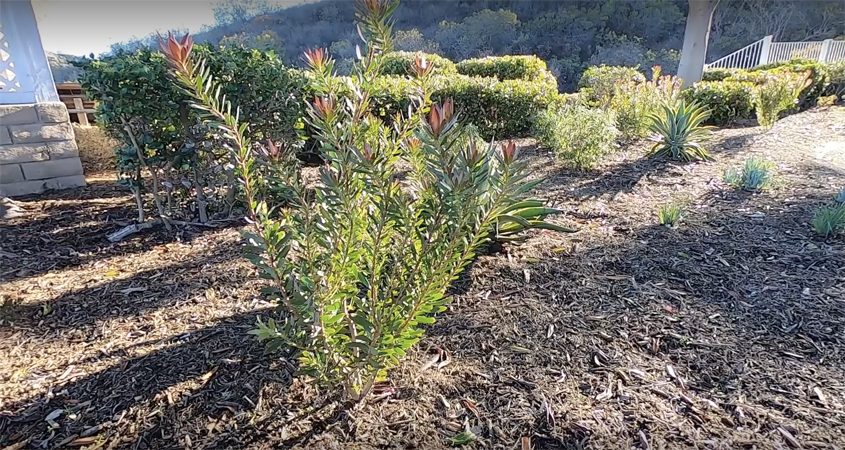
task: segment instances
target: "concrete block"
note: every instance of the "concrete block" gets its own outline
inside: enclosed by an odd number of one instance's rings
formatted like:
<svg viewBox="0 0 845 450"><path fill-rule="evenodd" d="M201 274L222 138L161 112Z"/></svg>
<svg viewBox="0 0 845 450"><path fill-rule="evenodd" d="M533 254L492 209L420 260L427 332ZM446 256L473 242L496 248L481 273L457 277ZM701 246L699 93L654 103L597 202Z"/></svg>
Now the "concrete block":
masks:
<svg viewBox="0 0 845 450"><path fill-rule="evenodd" d="M0 164L16 163L37 161L41 161L49 159L49 148L47 143L38 143L36 144L24 144L0 145Z"/></svg>
<svg viewBox="0 0 845 450"><path fill-rule="evenodd" d="M54 189L62 189L85 186L85 178L81 175L75 175L64 177L54 178L47 180L24 181L15 183L5 184L0 184L0 197L12 197L30 194L42 193L47 190Z"/></svg>
<svg viewBox="0 0 845 450"><path fill-rule="evenodd" d="M11 144L11 137L8 130L9 129L4 126L0 126L0 145L4 145Z"/></svg>
<svg viewBox="0 0 845 450"><path fill-rule="evenodd" d="M6 184L20 182L25 180L21 169L19 164L12 164L10 165L0 165L0 184Z"/></svg>
<svg viewBox="0 0 845 450"><path fill-rule="evenodd" d="M26 180L36 180L77 175L83 175L83 169L79 158L66 158L53 160L24 163L20 165Z"/></svg>
<svg viewBox="0 0 845 450"><path fill-rule="evenodd" d="M67 141L51 142L47 144L49 151L50 160L74 157L78 157L79 154L76 142L72 140Z"/></svg>
<svg viewBox="0 0 845 450"><path fill-rule="evenodd" d="M54 141L70 140L74 139L73 131L71 125L67 123L50 124L14 125L9 127L10 134L14 143L30 143Z"/></svg>
<svg viewBox="0 0 845 450"><path fill-rule="evenodd" d="M34 105L31 104L27 105L0 105L0 125L11 125L32 124L38 122L38 116Z"/></svg>
<svg viewBox="0 0 845 450"><path fill-rule="evenodd" d="M35 106L40 122L45 123L61 123L70 121L66 105L61 102L50 102L48 103L37 103Z"/></svg>

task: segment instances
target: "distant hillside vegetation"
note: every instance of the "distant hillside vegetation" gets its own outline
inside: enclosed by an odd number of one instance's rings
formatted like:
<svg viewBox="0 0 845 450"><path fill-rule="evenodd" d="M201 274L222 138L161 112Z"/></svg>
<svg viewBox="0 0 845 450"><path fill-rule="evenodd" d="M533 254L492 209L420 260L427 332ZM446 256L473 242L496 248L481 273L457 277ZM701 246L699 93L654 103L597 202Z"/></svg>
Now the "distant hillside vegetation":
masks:
<svg viewBox="0 0 845 450"><path fill-rule="evenodd" d="M563 87L572 87L586 66L600 64L639 65L645 69L654 64L663 66L665 72L673 72L678 63L688 0L524 1L453 1L403 0L396 14L396 47L402 50L434 52L455 60L488 55L517 54L535 54L547 61ZM198 35L198 40L276 50L289 63L298 64L303 50L310 47L326 47L338 61L340 70L347 66L354 56L358 39L354 25L353 2L328 0L274 9L265 0L220 4L215 11L218 20L233 22L217 26ZM845 2L838 0L773 1L767 0L723 0L714 17L709 50L711 59L731 52L768 34L774 34L778 40L822 39L845 35ZM261 13L247 20L249 5Z"/></svg>

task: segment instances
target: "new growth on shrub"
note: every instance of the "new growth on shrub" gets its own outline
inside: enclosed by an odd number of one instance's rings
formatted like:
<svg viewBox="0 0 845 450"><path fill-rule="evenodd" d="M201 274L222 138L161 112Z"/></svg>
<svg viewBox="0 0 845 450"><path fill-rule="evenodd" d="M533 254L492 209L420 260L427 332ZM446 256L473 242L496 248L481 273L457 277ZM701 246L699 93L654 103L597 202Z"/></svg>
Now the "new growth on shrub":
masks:
<svg viewBox="0 0 845 450"><path fill-rule="evenodd" d="M557 108L550 108L538 115L535 125L535 135L544 147L551 149L554 153L557 159L577 169L591 169L604 157L616 150L616 140L619 134L615 124L615 116L613 112L597 108L592 108L579 104L575 104Z"/></svg>
<svg viewBox="0 0 845 450"><path fill-rule="evenodd" d="M362 399L423 335L422 326L433 323L435 314L445 309L448 289L484 243L497 236L513 237L513 233L532 227L563 229L540 219L553 211L527 194L537 183L527 181L526 165L517 160L517 147L511 143L500 149L472 138L460 122L452 100L431 104L432 65L421 55L411 65L416 93L408 111L396 113L389 122L374 115L371 102L375 82L384 64L383 54L391 49L392 14L399 2L387 0L361 0L356 7L364 44L362 57L347 80L334 77L333 61L323 49L305 52L316 95L308 106L308 121L326 158L312 201L299 186L292 186L302 199L297 207L281 211L260 196L255 156L245 131L248 127L218 94L219 86L203 63L192 60L190 38L179 42L172 38L163 46L176 78L193 96L198 108L230 140L249 210L248 256L269 283L264 292L281 305L281 313L259 324L254 334L272 348L288 347L297 354L300 370L328 389L340 389L352 402ZM353 94L342 98L341 90Z"/></svg>
<svg viewBox="0 0 845 450"><path fill-rule="evenodd" d="M740 170L732 169L726 170L723 176L726 183L734 187L749 191L756 192L763 190L771 186L774 176L774 164L768 161L758 157L753 157L746 160Z"/></svg>
<svg viewBox="0 0 845 450"><path fill-rule="evenodd" d="M651 115L651 130L655 135L655 143L651 150L651 156L656 157L668 157L679 160L688 161L699 159L706 160L710 158L708 151L704 148L704 142L710 135L710 127L703 125L709 115L707 108L697 103L688 103L682 99L672 103L662 105L662 112Z"/></svg>
<svg viewBox="0 0 845 450"><path fill-rule="evenodd" d="M654 66L652 73L652 79L648 81L637 81L623 80L614 86L614 93L608 104L608 108L615 113L617 126L624 140L629 141L644 137L649 133L651 122L650 116L660 111L661 105L674 103L677 99L681 84L677 77L662 75L660 66Z"/></svg>

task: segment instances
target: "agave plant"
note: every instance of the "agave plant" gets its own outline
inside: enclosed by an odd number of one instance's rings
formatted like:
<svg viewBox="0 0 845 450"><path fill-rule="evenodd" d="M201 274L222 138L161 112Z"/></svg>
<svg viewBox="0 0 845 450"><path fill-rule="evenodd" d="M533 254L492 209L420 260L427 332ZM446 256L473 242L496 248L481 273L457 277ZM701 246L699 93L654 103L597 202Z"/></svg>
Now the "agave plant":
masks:
<svg viewBox="0 0 845 450"><path fill-rule="evenodd" d="M709 109L695 102L687 103L683 99L675 102L664 104L661 111L649 116L651 121L650 131L656 135L655 143L651 150L650 155L654 157L667 157L687 161L698 159L706 160L711 158L708 152L704 147L703 142L709 135L711 127L703 125L710 115Z"/></svg>
<svg viewBox="0 0 845 450"><path fill-rule="evenodd" d="M748 191L757 192L761 191L769 187L774 180L774 171L775 165L771 162L758 157L753 157L746 160L740 170L734 169L725 170L723 177L726 183L736 188L740 188Z"/></svg>

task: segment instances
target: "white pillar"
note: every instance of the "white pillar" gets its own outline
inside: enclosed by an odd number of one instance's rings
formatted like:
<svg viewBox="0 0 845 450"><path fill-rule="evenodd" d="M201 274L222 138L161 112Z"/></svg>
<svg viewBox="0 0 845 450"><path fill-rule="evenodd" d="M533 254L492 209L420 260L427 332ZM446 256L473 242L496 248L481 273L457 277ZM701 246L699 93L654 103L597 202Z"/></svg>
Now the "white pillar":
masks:
<svg viewBox="0 0 845 450"><path fill-rule="evenodd" d="M43 49L34 13L29 0L0 0L0 104L14 104L54 102L59 100L45 53Z"/></svg>
<svg viewBox="0 0 845 450"><path fill-rule="evenodd" d="M762 41L760 54L759 61L758 65L763 65L768 64L769 60L769 55L773 38L772 34L764 37Z"/></svg>

